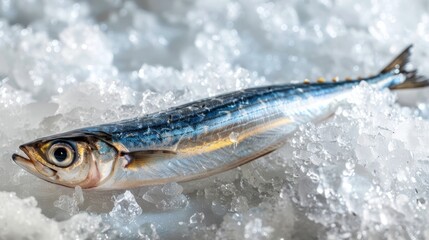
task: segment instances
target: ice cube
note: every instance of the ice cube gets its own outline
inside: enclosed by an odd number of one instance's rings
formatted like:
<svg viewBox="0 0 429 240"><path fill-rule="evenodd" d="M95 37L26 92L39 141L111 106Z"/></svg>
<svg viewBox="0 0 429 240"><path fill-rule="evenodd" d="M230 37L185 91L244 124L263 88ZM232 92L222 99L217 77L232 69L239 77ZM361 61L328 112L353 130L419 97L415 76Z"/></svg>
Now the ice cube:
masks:
<svg viewBox="0 0 429 240"><path fill-rule="evenodd" d="M194 225L202 223L205 217L204 213L200 212L194 214L190 217L189 221L190 225Z"/></svg>
<svg viewBox="0 0 429 240"><path fill-rule="evenodd" d="M180 195L183 191L183 187L177 183L175 182L171 182L173 183L169 183L165 184L162 188L162 191L165 195L174 196Z"/></svg>
<svg viewBox="0 0 429 240"><path fill-rule="evenodd" d="M143 194L143 199L155 205L156 208L165 210L185 208L189 202L187 197L182 193L183 189L179 184L175 183L169 183L162 186L156 186L149 188L149 190Z"/></svg>
<svg viewBox="0 0 429 240"><path fill-rule="evenodd" d="M54 202L54 206L65 211L71 216L76 215L79 211L79 205L80 205L84 202L84 198L82 189L80 186L76 186L74 192L72 196L62 195L60 196L58 200Z"/></svg>
<svg viewBox="0 0 429 240"><path fill-rule="evenodd" d="M244 238L247 239L270 239L271 234L274 230L272 227L268 226L263 226L262 220L258 218L255 218L255 219L251 221L246 224L245 229Z"/></svg>
<svg viewBox="0 0 429 240"><path fill-rule="evenodd" d="M137 219L136 218L142 214L142 209L136 201L135 197L134 196L131 192L127 190L122 194L118 196L114 196L113 198L114 202L114 206L112 210L109 212L109 216L120 221L129 222L127 223L133 222Z"/></svg>
<svg viewBox="0 0 429 240"><path fill-rule="evenodd" d="M160 239L160 238L157 232L155 225L151 223L145 223L138 227L138 232L140 239L147 240L155 240Z"/></svg>

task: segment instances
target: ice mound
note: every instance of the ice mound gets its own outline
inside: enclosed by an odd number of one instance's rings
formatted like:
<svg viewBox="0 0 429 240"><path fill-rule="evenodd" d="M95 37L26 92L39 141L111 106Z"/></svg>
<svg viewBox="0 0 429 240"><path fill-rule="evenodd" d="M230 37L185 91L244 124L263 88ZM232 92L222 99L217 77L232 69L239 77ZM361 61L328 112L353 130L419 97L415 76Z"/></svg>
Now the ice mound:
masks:
<svg viewBox="0 0 429 240"><path fill-rule="evenodd" d="M1 192L0 195L0 199L2 202L2 206L0 209L0 239L57 239L84 239L94 235L99 229L99 225L101 221L100 217L90 216L86 213L79 214L64 222L58 222L48 218L41 213L41 209L37 207L37 201L32 197L21 199L17 197L15 193Z"/></svg>
<svg viewBox="0 0 429 240"><path fill-rule="evenodd" d="M13 193L2 192L0 197L3 202L0 215L1 217L1 238L4 239L40 239L57 238L60 233L58 224L41 214L41 209L36 208L37 203L35 199L31 197L26 199L21 200ZM11 211L11 209L16 209L16 211ZM26 228L26 232L22 230Z"/></svg>
<svg viewBox="0 0 429 240"><path fill-rule="evenodd" d="M31 175L12 163L10 158L20 144L39 137L81 127L134 117L221 93L262 85L301 81L305 78L360 76L377 73L397 52L410 43L415 43L413 65L428 76L429 14L426 1L420 0L410 3L395 1L340 1L321 0L309 2L298 1L236 0L209 1L123 0L87 1L0 0L0 201L0 239L294 239L428 239L428 199L429 113L429 90L425 89L399 92L377 91L364 84L359 86L333 117L321 123L304 125L288 139L288 144L274 153L239 168L209 178L187 183L174 183L125 191L97 192L65 188L49 184ZM230 136L233 141L238 137L232 132Z"/></svg>

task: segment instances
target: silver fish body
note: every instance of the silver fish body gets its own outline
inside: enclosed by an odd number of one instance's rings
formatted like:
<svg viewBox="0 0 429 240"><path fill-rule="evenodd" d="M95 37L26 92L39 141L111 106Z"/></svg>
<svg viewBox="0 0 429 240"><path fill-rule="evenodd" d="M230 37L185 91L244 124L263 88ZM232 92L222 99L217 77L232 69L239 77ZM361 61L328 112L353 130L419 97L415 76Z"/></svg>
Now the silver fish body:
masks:
<svg viewBox="0 0 429 240"><path fill-rule="evenodd" d="M367 79L326 83L304 84L291 84L253 88L209 98L138 118L129 120L80 129L66 133L37 140L21 147L30 159L14 154L15 161L28 170L48 181L71 187L78 185L85 188L106 189L121 189L180 181L187 181L208 176L234 168L271 152L285 143L288 135L296 130L300 125L321 120L334 113L339 104L348 97L353 88L363 81L379 89L400 86L409 80L416 82L415 71L413 76L402 70L401 60L405 62L409 55L409 47L379 75ZM70 183L70 174L79 174L79 167L91 165L86 171L87 176ZM70 165L63 164L62 159L70 160ZM66 146L67 151L60 151L62 146ZM73 154L73 158L66 158L67 154ZM55 172L53 177L49 169Z"/></svg>

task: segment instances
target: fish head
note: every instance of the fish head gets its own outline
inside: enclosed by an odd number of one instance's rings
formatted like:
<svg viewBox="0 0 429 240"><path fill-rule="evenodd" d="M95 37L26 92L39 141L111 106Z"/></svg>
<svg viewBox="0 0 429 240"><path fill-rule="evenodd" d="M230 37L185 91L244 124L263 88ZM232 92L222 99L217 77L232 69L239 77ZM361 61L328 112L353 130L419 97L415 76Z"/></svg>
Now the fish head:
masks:
<svg viewBox="0 0 429 240"><path fill-rule="evenodd" d="M79 186L83 188L90 188L97 187L109 178L113 173L118 157L118 151L105 136L97 134L80 133L73 132L66 134L53 136L39 139L32 142L21 145L20 149L25 153L26 157L16 154L12 156L13 160L20 166L34 175L47 181L57 184L69 187L74 187Z"/></svg>

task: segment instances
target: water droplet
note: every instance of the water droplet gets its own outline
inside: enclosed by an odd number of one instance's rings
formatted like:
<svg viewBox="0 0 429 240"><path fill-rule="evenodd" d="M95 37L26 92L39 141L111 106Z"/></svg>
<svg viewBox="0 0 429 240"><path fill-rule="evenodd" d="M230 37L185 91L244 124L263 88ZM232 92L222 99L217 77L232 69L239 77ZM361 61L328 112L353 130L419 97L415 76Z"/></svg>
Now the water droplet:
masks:
<svg viewBox="0 0 429 240"><path fill-rule="evenodd" d="M229 136L230 141L235 144L234 145L236 148L239 142L239 133L235 132L231 132Z"/></svg>

